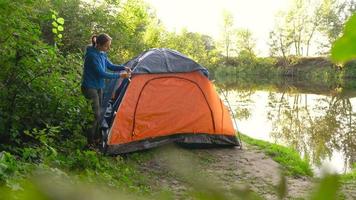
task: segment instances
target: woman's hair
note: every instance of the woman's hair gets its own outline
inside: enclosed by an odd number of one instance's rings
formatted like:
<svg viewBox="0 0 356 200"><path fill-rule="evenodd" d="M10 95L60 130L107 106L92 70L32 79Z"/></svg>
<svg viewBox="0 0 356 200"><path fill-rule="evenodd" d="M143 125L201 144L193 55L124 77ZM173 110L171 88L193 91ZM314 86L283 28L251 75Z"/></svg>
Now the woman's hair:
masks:
<svg viewBox="0 0 356 200"><path fill-rule="evenodd" d="M94 47L98 45L102 46L103 45L110 40L112 40L112 38L107 34L103 33L101 34L92 36L91 40L92 44L93 47L94 45Z"/></svg>

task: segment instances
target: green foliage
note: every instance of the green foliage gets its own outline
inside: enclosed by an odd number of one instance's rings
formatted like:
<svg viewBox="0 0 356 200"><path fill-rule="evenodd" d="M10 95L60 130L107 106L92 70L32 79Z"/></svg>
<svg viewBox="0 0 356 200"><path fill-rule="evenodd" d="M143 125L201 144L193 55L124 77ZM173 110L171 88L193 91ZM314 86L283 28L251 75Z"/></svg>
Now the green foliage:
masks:
<svg viewBox="0 0 356 200"><path fill-rule="evenodd" d="M44 152L41 148L35 147L26 147L22 149L22 153L21 155L23 160L30 162L39 162L43 156L42 156Z"/></svg>
<svg viewBox="0 0 356 200"><path fill-rule="evenodd" d="M22 185L18 182L30 174L28 173L33 170L33 166L30 164L19 161L16 157L8 152L3 151L1 152L0 153L0 188L5 186L8 189L13 191L17 191L21 189L22 189ZM0 198L1 200L1 195Z"/></svg>
<svg viewBox="0 0 356 200"><path fill-rule="evenodd" d="M237 58L230 58L227 66L221 65L214 71L215 78L221 82L228 82L228 80L241 80L242 82L246 79L253 79L258 81L261 79L267 79L274 78L278 77L281 73L279 69L274 66L276 61L272 58L258 58L253 56L252 57L250 53L242 51Z"/></svg>
<svg viewBox="0 0 356 200"><path fill-rule="evenodd" d="M70 192L66 186L70 185L70 188L77 188L80 184L85 192L88 188L85 187L90 183L95 188L91 188L96 192L113 191L121 190L118 194L125 195L121 192L133 193L136 198L141 195L146 194L149 189L146 185L143 185L144 179L136 170L137 164L128 162L130 160L124 160L120 157L104 157L92 151L86 151L82 152L75 152L69 156L61 154L53 158L45 164L25 164L16 160L11 156L4 159L0 156L0 175L2 179L0 181L0 199L38 199L41 197L48 199L49 191L51 197L59 195L57 199L68 198L69 196L74 197L74 193ZM81 192L75 194L82 198L86 195ZM3 178L5 179L6 185L3 184ZM68 172L65 172L66 169L72 169Z"/></svg>
<svg viewBox="0 0 356 200"><path fill-rule="evenodd" d="M143 176L137 171L138 164L149 157L149 155L132 156L125 160L121 157L106 157L96 152L88 150L81 151L79 150L64 154L60 152L57 154L52 154L44 153L45 150L40 148L24 148L21 157L16 158L8 152L0 152L0 191L5 185L9 190L8 192L14 191L27 186L23 181L36 174L48 171L46 174L54 178L58 175L59 177L63 178L63 176L72 178L74 182L84 182L98 184L115 189L120 188L131 192L135 192L135 194L146 193L150 189L143 183L147 182ZM39 159L42 159L41 163L39 163Z"/></svg>
<svg viewBox="0 0 356 200"><path fill-rule="evenodd" d="M9 35L6 41L3 41L1 52L2 58L0 62L3 70L0 73L0 85L1 89L0 96L0 111L1 115L0 128L0 137L4 143L9 143L15 146L20 146L25 142L31 141L40 143L47 146L55 140L48 140L50 137L58 139L64 136L69 132L72 134L81 134L84 127L89 120L89 107L84 98L81 94L79 86L80 82L81 65L80 56L74 55L63 56L56 48L45 43L41 39L41 30L39 25L31 18L40 20L41 13L37 13L38 10L30 10L29 8L38 6L37 2L25 1L21 4L17 1L5 1L7 6L3 7L1 13L7 13L7 15L1 15L0 21L4 22L0 24L3 34ZM55 18L58 27L65 22L60 18Z"/></svg>
<svg viewBox="0 0 356 200"><path fill-rule="evenodd" d="M120 48L116 51L118 55L122 55L122 57L126 60L135 56L145 50L145 44L143 43L143 39L146 29L149 24L150 19L146 3L142 0L130 0L122 5L123 12L119 13L118 17L120 18L121 23L114 25L111 32L115 33L117 28L120 32L120 26L124 28L121 32L117 37L117 43L120 44Z"/></svg>
<svg viewBox="0 0 356 200"><path fill-rule="evenodd" d="M350 61L344 64L343 69L342 67L343 73L345 75L342 75L346 78L355 78L356 76L356 60L351 60L353 61Z"/></svg>
<svg viewBox="0 0 356 200"><path fill-rule="evenodd" d="M100 168L100 165L97 153L89 150L85 151L76 150L75 152L66 158L68 163L68 167L73 170L73 169L81 171L86 169L91 170L91 169L94 170Z"/></svg>
<svg viewBox="0 0 356 200"><path fill-rule="evenodd" d="M350 45L356 42L356 14L355 14L346 22L343 36L335 41L332 47L331 54L332 59L336 62L339 62L344 63L351 60L356 58L356 46L354 45Z"/></svg>
<svg viewBox="0 0 356 200"><path fill-rule="evenodd" d="M354 162L352 168L351 167L351 172L348 173L343 175L342 174L342 178L341 176L342 180L347 182L348 181L355 181L356 179L356 162Z"/></svg>
<svg viewBox="0 0 356 200"><path fill-rule="evenodd" d="M327 175L329 176L325 176L320 182L318 187L316 187L316 189L312 195L310 199L313 200L329 200L342 199L338 195L340 188L341 184L340 183L340 177L336 175Z"/></svg>
<svg viewBox="0 0 356 200"><path fill-rule="evenodd" d="M48 143L52 143L53 141L53 137L60 132L60 127L50 127L46 126L48 127L40 130L37 130L37 128L35 128L31 131L26 130L25 129L24 134L33 138L38 141L42 144L44 145L48 145Z"/></svg>
<svg viewBox="0 0 356 200"><path fill-rule="evenodd" d="M342 84L343 80L343 72L335 68L327 66L306 66L303 68L294 67L296 68L290 68L284 71L283 73L296 77L297 79L303 81L301 80L307 81L311 84L320 85L332 86L333 85Z"/></svg>
<svg viewBox="0 0 356 200"><path fill-rule="evenodd" d="M356 8L353 0L338 1L332 0L323 0L319 8L319 12L317 14L321 15L320 23L318 28L320 32L324 34L328 40L327 39L327 44L323 44L329 48L328 50L330 53L330 49L335 41L339 38L341 34L346 21L355 11Z"/></svg>
<svg viewBox="0 0 356 200"><path fill-rule="evenodd" d="M286 168L286 173L290 174L294 176L312 176L313 174L310 166L309 165L308 161L304 160L301 159L298 153L294 150L275 144L273 144L259 140L255 139L253 139L245 135L242 135L242 140L247 143L253 145L257 146L262 150L272 157L272 159L279 163Z"/></svg>
<svg viewBox="0 0 356 200"><path fill-rule="evenodd" d="M275 186L278 196L279 199L284 199L287 195L287 178L283 175L282 174L281 179L278 185Z"/></svg>
<svg viewBox="0 0 356 200"><path fill-rule="evenodd" d="M17 164L15 159L10 153L6 152L0 152L0 183L4 183L5 182L12 176L13 176L17 169Z"/></svg>
<svg viewBox="0 0 356 200"><path fill-rule="evenodd" d="M226 10L224 10L222 14L223 15L223 19L222 38L221 43L223 51L226 57L226 61L228 61L230 57L231 49L233 48L233 44L235 44L235 42L233 39L234 31L235 33L234 29L233 24L234 26L234 17L232 13Z"/></svg>
<svg viewBox="0 0 356 200"><path fill-rule="evenodd" d="M356 76L355 67L355 62L351 61L349 62L341 69L336 67L329 61L325 58L290 58L294 63L287 66L280 66L284 59L266 58L256 58L245 55L241 55L236 58L230 58L229 65L228 66L220 65L213 71L214 78L218 80L217 84L230 85L232 86L237 83L241 86L251 88L251 86L257 87L265 85L277 85L281 87L284 85L293 85L293 83L303 82L307 82L315 87L326 87L333 88L342 86L344 88L346 78L351 78Z"/></svg>
<svg viewBox="0 0 356 200"><path fill-rule="evenodd" d="M340 35L343 25L348 17L355 11L355 4L353 0L338 1L334 0L308 1L304 0L293 0L290 8L286 11L281 11L275 19L275 26L274 30L270 32L270 52L272 56L282 56L286 61L288 56L293 55L298 57L303 56L309 56L310 52L309 50L312 45L318 45L318 51L322 54L329 54L331 45Z"/></svg>
<svg viewBox="0 0 356 200"><path fill-rule="evenodd" d="M60 32L61 32L65 29L63 27L64 23L64 19L60 17L58 19L57 17L58 13L52 10L51 9L52 15L51 14L52 18L52 21L53 19L52 26L52 33L55 34L56 38L55 36L55 41L56 43L60 43L61 40L63 36Z"/></svg>
<svg viewBox="0 0 356 200"><path fill-rule="evenodd" d="M247 29L241 29L237 31L237 49L240 55L243 54L244 54L250 57L254 57L255 55L256 40L253 37L253 35L251 31Z"/></svg>
<svg viewBox="0 0 356 200"><path fill-rule="evenodd" d="M215 67L219 61L219 54L213 40L210 36L189 32L187 30L183 29L180 34L172 33L166 33L162 35L162 40L157 47L168 48L174 49L186 55L197 62L204 66L209 67Z"/></svg>

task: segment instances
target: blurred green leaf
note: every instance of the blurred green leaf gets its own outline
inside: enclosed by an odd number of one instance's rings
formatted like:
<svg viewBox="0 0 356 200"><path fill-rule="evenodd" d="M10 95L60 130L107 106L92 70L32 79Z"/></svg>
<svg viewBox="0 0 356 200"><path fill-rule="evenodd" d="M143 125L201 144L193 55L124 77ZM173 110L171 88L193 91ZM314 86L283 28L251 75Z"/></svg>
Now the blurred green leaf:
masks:
<svg viewBox="0 0 356 200"><path fill-rule="evenodd" d="M334 42L331 52L331 57L334 62L339 62L344 63L351 60L356 58L356 44L355 46L356 40L356 14L355 14L346 22L343 36Z"/></svg>
<svg viewBox="0 0 356 200"><path fill-rule="evenodd" d="M58 26L57 22L53 21L52 24L53 27L58 27Z"/></svg>
<svg viewBox="0 0 356 200"><path fill-rule="evenodd" d="M64 23L64 18L58 18L57 21L59 24L63 25Z"/></svg>
<svg viewBox="0 0 356 200"><path fill-rule="evenodd" d="M316 189L312 195L311 200L333 200L338 199L338 194L340 187L339 176L337 175L326 175L326 176L322 178L319 184Z"/></svg>
<svg viewBox="0 0 356 200"><path fill-rule="evenodd" d="M63 31L64 30L63 26L58 25L60 26L57 27L58 31Z"/></svg>
<svg viewBox="0 0 356 200"><path fill-rule="evenodd" d="M279 198L280 199L284 199L282 198L286 197L288 189L287 191L287 181L285 176L283 175L282 174L281 179L279 183L276 187L277 194Z"/></svg>
<svg viewBox="0 0 356 200"><path fill-rule="evenodd" d="M54 14L55 16L58 15L58 12L52 9L49 10L53 13L51 14Z"/></svg>
<svg viewBox="0 0 356 200"><path fill-rule="evenodd" d="M52 31L53 33L57 34L58 32L56 28L53 28Z"/></svg>

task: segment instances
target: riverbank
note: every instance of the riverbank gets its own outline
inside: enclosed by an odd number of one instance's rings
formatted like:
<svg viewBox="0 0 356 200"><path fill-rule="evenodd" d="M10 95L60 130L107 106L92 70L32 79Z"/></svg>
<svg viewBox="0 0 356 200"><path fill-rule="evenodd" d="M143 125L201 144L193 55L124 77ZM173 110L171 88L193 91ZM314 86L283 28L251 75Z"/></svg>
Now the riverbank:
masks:
<svg viewBox="0 0 356 200"><path fill-rule="evenodd" d="M299 58L295 57L290 58L286 61L282 58L276 58L272 57L260 58L252 57L250 58L231 58L230 62L223 64L221 64L217 67L212 69L212 78L216 79L220 82L228 82L251 79L262 82L270 81L272 80L281 82L282 81L287 83L291 80L295 82L306 82L313 83L330 87L334 85L343 85L343 82L348 79L356 79L356 61L351 61L342 66L336 65L330 61L330 59L326 57L303 57Z"/></svg>
<svg viewBox="0 0 356 200"><path fill-rule="evenodd" d="M34 196L39 197L51 195L57 199L65 199L69 196L87 197L85 199L96 199L99 195L101 199L111 199L113 194L130 199L205 199L212 197L216 199L229 199L233 198L252 199L276 199L280 196L284 196L290 199L308 199L313 192L320 193L319 180L312 177L308 168L300 168L306 164L299 156L295 157L292 150L283 147L252 139L243 136L243 149L233 148L189 149L178 147L173 145L128 155L124 157L119 156L113 157L104 156L97 152L88 150L78 150L67 155L59 154L50 156L41 162L24 162L11 155L2 153L0 160L0 177L7 187L1 187L0 192L5 195L0 198L13 199L20 197L27 197L21 199L30 199ZM356 182L352 177L343 182L339 196L349 199L355 199ZM329 183L337 190L340 179L336 178ZM88 193L88 187L92 189Z"/></svg>

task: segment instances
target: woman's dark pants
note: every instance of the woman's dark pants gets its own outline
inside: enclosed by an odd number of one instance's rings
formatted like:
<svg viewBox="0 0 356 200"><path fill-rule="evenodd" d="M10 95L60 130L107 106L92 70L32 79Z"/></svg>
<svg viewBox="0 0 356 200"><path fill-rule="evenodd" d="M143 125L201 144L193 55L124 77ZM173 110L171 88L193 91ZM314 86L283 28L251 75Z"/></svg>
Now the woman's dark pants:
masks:
<svg viewBox="0 0 356 200"><path fill-rule="evenodd" d="M88 144L94 144L96 140L97 141L99 140L100 136L99 130L100 126L100 117L102 100L103 90L101 89L86 88L82 87L81 89L83 94L85 97L87 99L91 101L92 109L95 116L95 119L93 123L89 128L87 131L87 138Z"/></svg>

